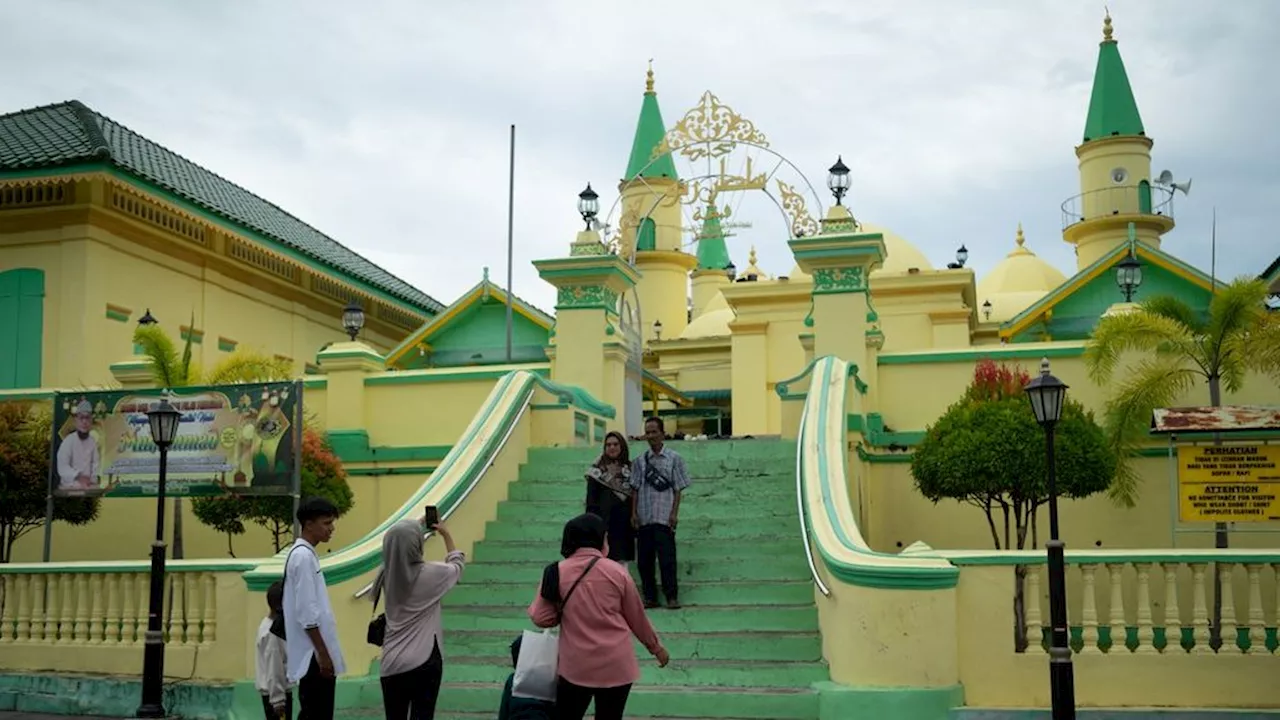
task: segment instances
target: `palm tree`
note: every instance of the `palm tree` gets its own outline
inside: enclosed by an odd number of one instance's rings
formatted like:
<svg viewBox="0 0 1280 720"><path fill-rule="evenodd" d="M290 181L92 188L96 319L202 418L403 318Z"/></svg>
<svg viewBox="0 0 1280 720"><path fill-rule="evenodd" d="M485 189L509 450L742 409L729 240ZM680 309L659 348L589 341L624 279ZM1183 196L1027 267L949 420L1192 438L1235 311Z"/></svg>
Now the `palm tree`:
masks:
<svg viewBox="0 0 1280 720"><path fill-rule="evenodd" d="M1125 353L1138 353L1142 356L1108 399L1104 415L1107 432L1118 459L1118 469L1108 495L1124 507L1134 507L1138 493L1138 476L1130 460L1148 436L1152 411L1173 404L1203 381L1208 385L1209 405L1219 408L1223 389L1234 394L1242 389L1248 372L1270 376L1280 384L1280 315L1267 310L1268 285L1259 279L1243 277L1216 291L1205 315L1175 296L1160 296L1149 299L1132 312L1103 317L1096 328L1083 356L1092 381L1100 385L1108 384ZM1216 649L1220 644L1221 596L1217 572L1213 573L1215 596L1211 643ZM1226 548L1229 544L1226 523L1215 524L1215 547Z"/></svg>
<svg viewBox="0 0 1280 720"><path fill-rule="evenodd" d="M206 385L220 385L287 380L293 375L289 362L256 351L239 349L221 361L207 372L203 372L193 358L192 333L188 332L183 351L179 354L175 344L166 332L156 324L140 325L135 329L133 341L140 349L142 355L150 360L154 380L160 388L173 388ZM183 558L182 525L182 497L173 497L173 541L172 558L179 559ZM194 318L188 327L194 327Z"/></svg>
<svg viewBox="0 0 1280 720"><path fill-rule="evenodd" d="M1210 406L1220 406L1223 388L1232 394L1241 390L1248 372L1268 375L1280 382L1280 317L1266 310L1267 287L1263 281L1243 277L1219 289L1213 296L1206 316L1175 296L1158 296L1145 301L1135 311L1103 317L1085 348L1084 360L1091 379L1098 385L1108 385L1124 355L1131 352L1143 355L1107 400L1104 417L1109 436L1121 463L1108 495L1124 507L1134 507L1138 494L1138 477L1130 459L1148 438L1153 409L1170 406L1204 380L1208 387Z"/></svg>

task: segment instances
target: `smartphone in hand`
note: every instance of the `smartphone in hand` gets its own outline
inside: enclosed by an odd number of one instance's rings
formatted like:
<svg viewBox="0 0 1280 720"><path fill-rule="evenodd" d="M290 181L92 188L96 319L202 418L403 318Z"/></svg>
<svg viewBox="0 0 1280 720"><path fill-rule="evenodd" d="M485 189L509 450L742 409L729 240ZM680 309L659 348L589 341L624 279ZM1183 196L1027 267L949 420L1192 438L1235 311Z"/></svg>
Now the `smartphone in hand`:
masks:
<svg viewBox="0 0 1280 720"><path fill-rule="evenodd" d="M440 521L440 516L437 506L431 505L425 507L425 524L428 529L434 528Z"/></svg>

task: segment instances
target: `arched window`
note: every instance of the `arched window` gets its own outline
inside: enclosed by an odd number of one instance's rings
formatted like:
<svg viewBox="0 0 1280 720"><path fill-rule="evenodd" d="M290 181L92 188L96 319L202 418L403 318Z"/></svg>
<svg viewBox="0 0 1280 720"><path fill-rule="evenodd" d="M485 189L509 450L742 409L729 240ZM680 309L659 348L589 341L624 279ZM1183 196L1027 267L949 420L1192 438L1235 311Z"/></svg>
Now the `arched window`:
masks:
<svg viewBox="0 0 1280 720"><path fill-rule="evenodd" d="M656 250L656 224L652 218L647 217L642 219L637 230L637 243L636 247L637 251L651 251Z"/></svg>

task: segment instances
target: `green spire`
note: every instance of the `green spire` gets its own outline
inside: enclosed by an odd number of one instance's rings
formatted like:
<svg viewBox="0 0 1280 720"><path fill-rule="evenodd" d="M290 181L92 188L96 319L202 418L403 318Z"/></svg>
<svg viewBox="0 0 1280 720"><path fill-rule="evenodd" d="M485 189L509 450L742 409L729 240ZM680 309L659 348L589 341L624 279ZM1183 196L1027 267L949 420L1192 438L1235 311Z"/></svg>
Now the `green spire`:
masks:
<svg viewBox="0 0 1280 720"><path fill-rule="evenodd" d="M661 143L666 131L654 88L653 72L651 64L647 74L645 93L624 179L629 180L637 176L649 178L664 177L679 179L671 154L663 155L650 163L653 150Z"/></svg>
<svg viewBox="0 0 1280 720"><path fill-rule="evenodd" d="M1104 19L1103 40L1100 47L1084 135L1084 142L1118 136L1145 135L1141 117L1114 37L1109 12Z"/></svg>
<svg viewBox="0 0 1280 720"><path fill-rule="evenodd" d="M727 267L731 262L728 252L721 223L721 216L714 204L708 204L704 216L703 224L698 236L697 258L699 270L721 270Z"/></svg>

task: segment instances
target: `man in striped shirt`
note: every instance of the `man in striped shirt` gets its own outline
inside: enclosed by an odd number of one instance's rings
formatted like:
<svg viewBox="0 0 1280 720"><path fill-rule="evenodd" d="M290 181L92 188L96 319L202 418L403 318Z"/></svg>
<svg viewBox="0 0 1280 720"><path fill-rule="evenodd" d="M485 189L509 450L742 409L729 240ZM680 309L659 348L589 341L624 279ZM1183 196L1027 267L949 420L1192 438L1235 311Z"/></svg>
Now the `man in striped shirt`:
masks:
<svg viewBox="0 0 1280 720"><path fill-rule="evenodd" d="M630 483L634 491L632 495L632 524L637 530L637 560L645 606L650 609L658 606L654 561L656 557L661 577L663 594L669 608L679 609L677 571L677 557L675 537L682 492L691 484L685 463L680 455L664 446L664 425L659 417L648 417L645 422L645 434L650 448L634 460Z"/></svg>

